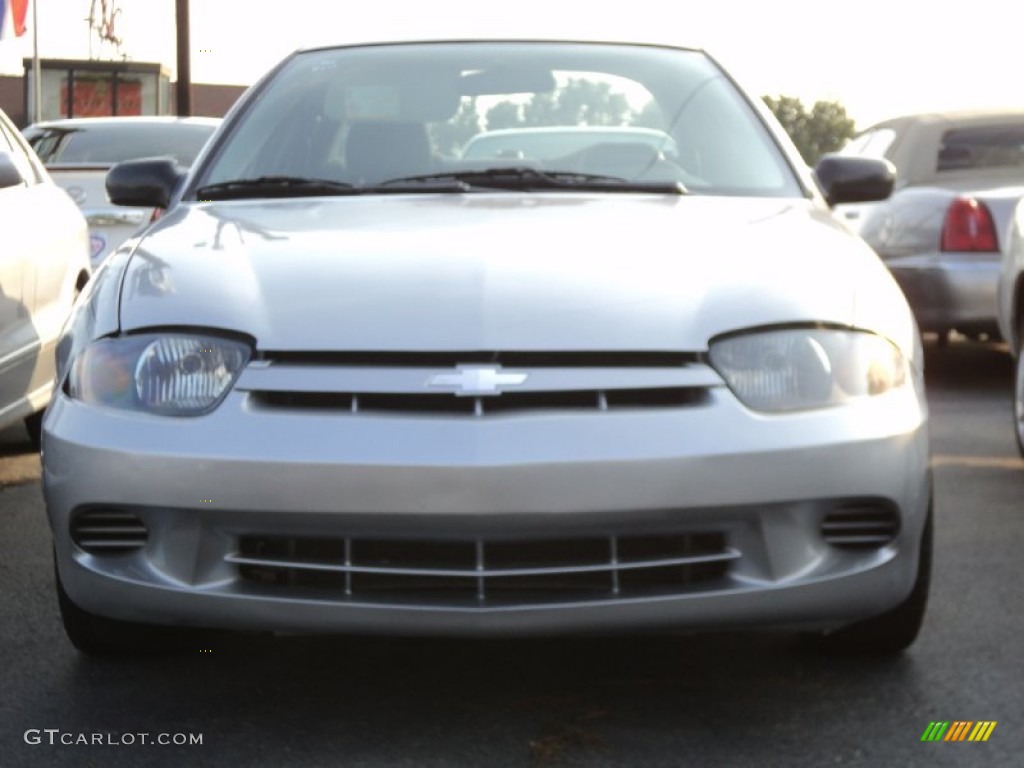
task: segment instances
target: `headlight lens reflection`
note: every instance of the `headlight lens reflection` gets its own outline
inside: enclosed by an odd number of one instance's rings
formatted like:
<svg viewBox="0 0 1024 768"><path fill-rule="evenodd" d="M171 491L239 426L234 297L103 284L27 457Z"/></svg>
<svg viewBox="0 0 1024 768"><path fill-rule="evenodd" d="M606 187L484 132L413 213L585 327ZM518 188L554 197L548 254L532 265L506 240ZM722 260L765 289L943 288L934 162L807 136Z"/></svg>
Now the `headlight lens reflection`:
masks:
<svg viewBox="0 0 1024 768"><path fill-rule="evenodd" d="M882 337L870 333L834 329L800 328L754 332L726 337L712 342L710 350L710 361L737 397L752 410L770 412L782 412L836 406L855 399L883 394L904 384L907 376L905 359L897 347Z"/></svg>
<svg viewBox="0 0 1024 768"><path fill-rule="evenodd" d="M168 416L195 416L208 412L218 405L248 360L251 352L249 345L238 341L201 335L179 334L146 335L99 340L90 345L73 364L68 382L68 394L87 403Z"/></svg>

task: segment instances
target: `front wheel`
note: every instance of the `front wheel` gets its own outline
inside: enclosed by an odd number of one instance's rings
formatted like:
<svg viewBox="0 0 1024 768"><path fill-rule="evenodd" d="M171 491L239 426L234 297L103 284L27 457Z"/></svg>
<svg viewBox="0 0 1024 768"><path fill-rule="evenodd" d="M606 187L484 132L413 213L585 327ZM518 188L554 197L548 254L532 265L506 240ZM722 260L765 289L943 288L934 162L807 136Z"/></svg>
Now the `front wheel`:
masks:
<svg viewBox="0 0 1024 768"><path fill-rule="evenodd" d="M916 638L923 622L929 592L933 545L933 515L930 507L922 535L917 572L913 589L905 601L894 608L880 615L866 619L831 633L813 638L813 642L822 650L828 652L885 655L898 654L911 645Z"/></svg>
<svg viewBox="0 0 1024 768"><path fill-rule="evenodd" d="M59 607L66 635L74 646L83 653L94 656L122 655L183 649L197 639L197 630L174 627L168 627L123 621L99 616L83 609L73 602L63 587L55 562L54 570Z"/></svg>
<svg viewBox="0 0 1024 768"><path fill-rule="evenodd" d="M1014 366L1013 401L1015 435L1019 453L1024 457L1024 340L1020 340L1018 344ZM1019 338L1024 339L1024 334L1018 334Z"/></svg>
<svg viewBox="0 0 1024 768"><path fill-rule="evenodd" d="M24 424L29 436L30 442L34 451L38 452L41 447L42 421L45 411L39 411L29 416L24 419Z"/></svg>

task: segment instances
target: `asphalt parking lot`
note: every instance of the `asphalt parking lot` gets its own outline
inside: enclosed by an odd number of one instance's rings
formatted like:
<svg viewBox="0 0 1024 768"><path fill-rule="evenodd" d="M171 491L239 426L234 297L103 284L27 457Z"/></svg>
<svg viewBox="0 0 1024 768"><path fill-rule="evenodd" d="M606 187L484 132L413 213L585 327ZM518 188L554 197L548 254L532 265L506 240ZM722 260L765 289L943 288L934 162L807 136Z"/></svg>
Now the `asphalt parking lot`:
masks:
<svg viewBox="0 0 1024 768"><path fill-rule="evenodd" d="M0 431L0 487L19 485L38 481L40 474L40 464L38 455L29 451L26 443L27 435L19 425L6 430Z"/></svg>

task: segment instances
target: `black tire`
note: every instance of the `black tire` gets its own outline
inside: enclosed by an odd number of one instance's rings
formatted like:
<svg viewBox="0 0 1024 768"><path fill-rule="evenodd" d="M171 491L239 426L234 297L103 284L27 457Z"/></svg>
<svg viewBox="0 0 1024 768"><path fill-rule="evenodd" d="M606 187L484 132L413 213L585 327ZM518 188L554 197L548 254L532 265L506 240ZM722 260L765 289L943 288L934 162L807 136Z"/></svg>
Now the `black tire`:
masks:
<svg viewBox="0 0 1024 768"><path fill-rule="evenodd" d="M1018 331L1018 345L1014 362L1013 399L1013 411L1015 435L1019 454L1024 457L1024 331Z"/></svg>
<svg viewBox="0 0 1024 768"><path fill-rule="evenodd" d="M912 592L903 603L882 614L856 623L831 633L812 637L813 644L822 651L833 653L873 655L893 655L901 653L915 641L922 624L926 608L930 584L933 543L933 515L930 508L922 535L917 574Z"/></svg>
<svg viewBox="0 0 1024 768"><path fill-rule="evenodd" d="M44 411L38 411L24 419L24 424L29 436L30 442L34 450L37 452L41 449L41 434Z"/></svg>
<svg viewBox="0 0 1024 768"><path fill-rule="evenodd" d="M65 632L71 643L82 653L95 656L129 655L178 650L183 650L198 639L196 630L128 622L98 616L83 609L73 602L64 589L55 563L55 578L59 606Z"/></svg>

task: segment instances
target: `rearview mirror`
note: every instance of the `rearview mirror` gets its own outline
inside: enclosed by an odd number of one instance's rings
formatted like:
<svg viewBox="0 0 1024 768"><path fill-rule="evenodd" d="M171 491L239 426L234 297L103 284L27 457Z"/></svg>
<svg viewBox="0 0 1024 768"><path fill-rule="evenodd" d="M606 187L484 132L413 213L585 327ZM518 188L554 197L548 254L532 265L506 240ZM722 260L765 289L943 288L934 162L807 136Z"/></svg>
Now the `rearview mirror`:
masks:
<svg viewBox="0 0 1024 768"><path fill-rule="evenodd" d="M523 66L505 67L498 65L489 69L463 74L460 79L459 92L466 96L502 95L518 93L545 93L553 91L556 87L555 77L549 69Z"/></svg>
<svg viewBox="0 0 1024 768"><path fill-rule="evenodd" d="M21 172L10 153L5 151L0 151L0 188L6 188L25 184L25 180Z"/></svg>
<svg viewBox="0 0 1024 768"><path fill-rule="evenodd" d="M180 166L171 158L148 158L146 159L124 161L113 166L108 173L106 179L107 193L112 203L119 205L160 208L167 208L178 186L186 175L186 170Z"/></svg>
<svg viewBox="0 0 1024 768"><path fill-rule="evenodd" d="M814 173L829 205L833 206L837 204L879 201L888 198L893 189L896 177L896 169L889 161L882 159L841 155L829 153L823 156L814 169Z"/></svg>

